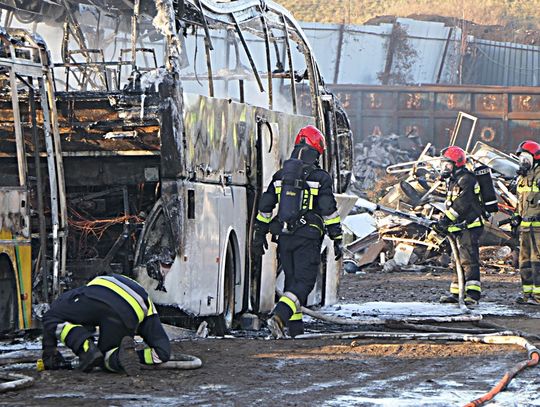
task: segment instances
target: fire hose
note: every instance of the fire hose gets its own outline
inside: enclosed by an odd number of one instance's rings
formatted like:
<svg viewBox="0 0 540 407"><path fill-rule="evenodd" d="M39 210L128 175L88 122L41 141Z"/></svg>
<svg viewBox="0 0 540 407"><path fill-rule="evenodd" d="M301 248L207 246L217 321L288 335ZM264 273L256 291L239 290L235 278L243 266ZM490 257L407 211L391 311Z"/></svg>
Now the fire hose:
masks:
<svg viewBox="0 0 540 407"><path fill-rule="evenodd" d="M398 210L370 202L361 198L358 199L357 204L372 213L378 210L388 214L397 216L411 221L429 229L433 229L433 221L429 219L406 212ZM458 305L461 311L466 314L471 312L464 303L465 287L465 280L464 273L458 250L456 238L452 233L449 233L445 236L451 247L452 254L455 262L458 281L459 292L458 297ZM460 228L465 227L465 222L453 225Z"/></svg>
<svg viewBox="0 0 540 407"><path fill-rule="evenodd" d="M0 393L2 393L13 390L18 390L27 387L32 386L34 382L33 378L25 375L12 373L0 373L0 380L5 381L2 383L0 383Z"/></svg>
<svg viewBox="0 0 540 407"><path fill-rule="evenodd" d="M141 365L142 369L149 370L188 370L197 369L202 366L202 360L194 356L186 354L175 354L173 359L160 364L150 365ZM38 371L45 369L43 368L40 369L41 363L38 354L42 352L30 351L25 352L17 351L8 353L0 356L0 366L6 366L24 363L30 363L34 364L38 367ZM29 387L34 384L34 378L25 375L12 373L4 373L0 372L0 381L5 381L0 384L0 393ZM73 369L77 367L76 358L68 358L65 365L61 368L66 369ZM36 358L38 361L36 364Z"/></svg>
<svg viewBox="0 0 540 407"><path fill-rule="evenodd" d="M532 367L539 364L540 354L540 350L523 338L515 335L511 332L507 331L494 334L478 335L473 335L454 333L445 333L385 332L358 332L336 333L327 333L305 334L296 336L296 339L371 339L375 338L384 339L424 340L429 341L459 341L491 344L518 345L524 348L528 354L528 359L517 364L505 373L503 377L489 392L478 398L466 404L464 407L478 407L493 399L498 393L506 388L512 379L521 371L527 367ZM355 346L354 340L350 346Z"/></svg>

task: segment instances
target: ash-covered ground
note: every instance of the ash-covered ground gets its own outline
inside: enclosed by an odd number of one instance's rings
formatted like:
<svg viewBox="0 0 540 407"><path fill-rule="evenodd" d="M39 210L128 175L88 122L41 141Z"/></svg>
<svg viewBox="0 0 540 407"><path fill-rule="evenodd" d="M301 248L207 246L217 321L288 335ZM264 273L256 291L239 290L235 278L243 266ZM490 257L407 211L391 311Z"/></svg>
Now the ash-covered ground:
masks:
<svg viewBox="0 0 540 407"><path fill-rule="evenodd" d="M22 364L9 368L14 372L26 374L35 378L34 386L24 389L0 394L0 405L17 406L180 406L307 405L338 406L461 406L490 390L513 365L528 358L525 349L514 345L489 345L475 343L372 339L368 340L342 339L270 340L264 335L236 331L234 337L187 339L173 342L173 352L193 354L203 360L203 367L196 370L176 370L144 371L141 376L133 377L96 371L90 374L73 371L57 371L35 372L33 364ZM451 278L450 272L428 273L393 272L343 275L340 290L341 304L322 310L330 315L361 319L373 316L390 316L394 317L457 314L456 306L434 304L446 289ZM540 307L515 305L514 300L519 292L519 275L514 273L494 274L482 273L484 301L474 312L483 314L483 320L529 334L530 343L540 346ZM540 366L523 370L488 406L540 406ZM389 328L368 326L339 326L309 319L309 329L311 333L372 330L389 332ZM39 349L39 341L19 343L5 344L3 349L21 347ZM451 323L444 327L477 328L471 323Z"/></svg>

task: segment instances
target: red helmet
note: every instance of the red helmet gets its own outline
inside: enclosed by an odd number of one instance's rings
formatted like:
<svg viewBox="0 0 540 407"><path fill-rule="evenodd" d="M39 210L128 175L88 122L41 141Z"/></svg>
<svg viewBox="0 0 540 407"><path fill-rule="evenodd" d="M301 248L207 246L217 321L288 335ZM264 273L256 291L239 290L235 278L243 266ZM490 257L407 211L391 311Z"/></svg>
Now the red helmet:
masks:
<svg viewBox="0 0 540 407"><path fill-rule="evenodd" d="M459 147L455 146L451 146L442 150L441 153L442 157L443 157L454 163L457 168L465 166L466 162L466 154L464 150Z"/></svg>
<svg viewBox="0 0 540 407"><path fill-rule="evenodd" d="M534 141L530 140L526 140L521 143L518 147L516 151L517 156L518 155L523 152L527 152L531 154L533 156L534 160L540 160L540 144Z"/></svg>
<svg viewBox="0 0 540 407"><path fill-rule="evenodd" d="M295 141L295 145L305 143L314 148L321 154L323 154L325 147L325 139L322 133L315 127L311 125L302 128L297 135Z"/></svg>

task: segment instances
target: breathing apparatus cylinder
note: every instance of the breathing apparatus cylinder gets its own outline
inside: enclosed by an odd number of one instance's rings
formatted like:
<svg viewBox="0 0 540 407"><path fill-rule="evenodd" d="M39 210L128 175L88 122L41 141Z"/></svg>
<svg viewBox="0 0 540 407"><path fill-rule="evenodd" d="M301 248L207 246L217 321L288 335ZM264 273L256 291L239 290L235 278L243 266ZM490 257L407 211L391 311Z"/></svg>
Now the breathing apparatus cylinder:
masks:
<svg viewBox="0 0 540 407"><path fill-rule="evenodd" d="M497 195L494 188L491 174L491 170L488 166L482 165L474 169L474 173L476 177L478 183L480 187L480 192L484 208L487 212L492 213L498 212L498 202Z"/></svg>

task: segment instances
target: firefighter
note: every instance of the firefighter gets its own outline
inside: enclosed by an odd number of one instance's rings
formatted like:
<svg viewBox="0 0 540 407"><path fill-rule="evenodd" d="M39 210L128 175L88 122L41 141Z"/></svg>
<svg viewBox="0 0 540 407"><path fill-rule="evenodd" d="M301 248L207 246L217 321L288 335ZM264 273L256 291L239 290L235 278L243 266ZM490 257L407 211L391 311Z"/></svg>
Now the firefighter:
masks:
<svg viewBox="0 0 540 407"><path fill-rule="evenodd" d="M137 375L142 364L152 365L168 361L170 356L170 343L154 306L143 287L126 276L114 274L109 276L99 276L90 281L87 285L65 292L51 304L51 308L43 317L43 339L42 343L44 368L53 370L61 368L65 362L56 347L58 339L79 356L79 369L88 373L95 367L101 367L112 372L124 372L129 375ZM141 335L147 345L144 349L135 350L133 338L135 334ZM93 335L96 326L99 326L99 339L96 346Z"/></svg>
<svg viewBox="0 0 540 407"><path fill-rule="evenodd" d="M336 262L342 255L342 235L341 222L332 188L332 179L328 172L319 167L318 160L325 150L325 138L315 126L306 126L299 131L291 157L301 160L307 167L312 166L312 170L305 176L301 204L303 210L300 218L286 226L276 218L272 219L273 209L280 200L284 172L283 168L275 173L269 186L260 199L259 210L254 227L255 231L252 246L252 257L261 256L267 247L266 236L269 230L277 238L279 262L285 274L284 292L272 312L272 316L268 321L268 327L275 338L285 337L285 326L287 326L289 335L293 337L304 333L301 308L306 303L308 295L314 287L321 262L321 243L326 232L333 241ZM284 206L283 199L280 206Z"/></svg>
<svg viewBox="0 0 540 407"><path fill-rule="evenodd" d="M445 148L441 153L443 160L443 166L441 178L446 179L447 195L445 204L446 208L442 217L433 227L439 233L444 235L451 233L456 237L459 249L459 256L464 273L465 283L465 295L464 302L468 305L477 305L481 296L479 253L479 239L483 231L483 223L482 218L484 211L480 196L480 188L474 174L466 168L466 154L463 149L456 146ZM459 287L456 273L450 287L450 294L441 296L440 303L457 303L459 296Z"/></svg>
<svg viewBox="0 0 540 407"><path fill-rule="evenodd" d="M516 153L519 159L520 167L518 171L517 188L518 205L517 211L512 218L511 225L519 230L519 240L520 244L519 265L521 277L523 295L517 298L517 303L540 305L540 144L530 140L520 143Z"/></svg>

